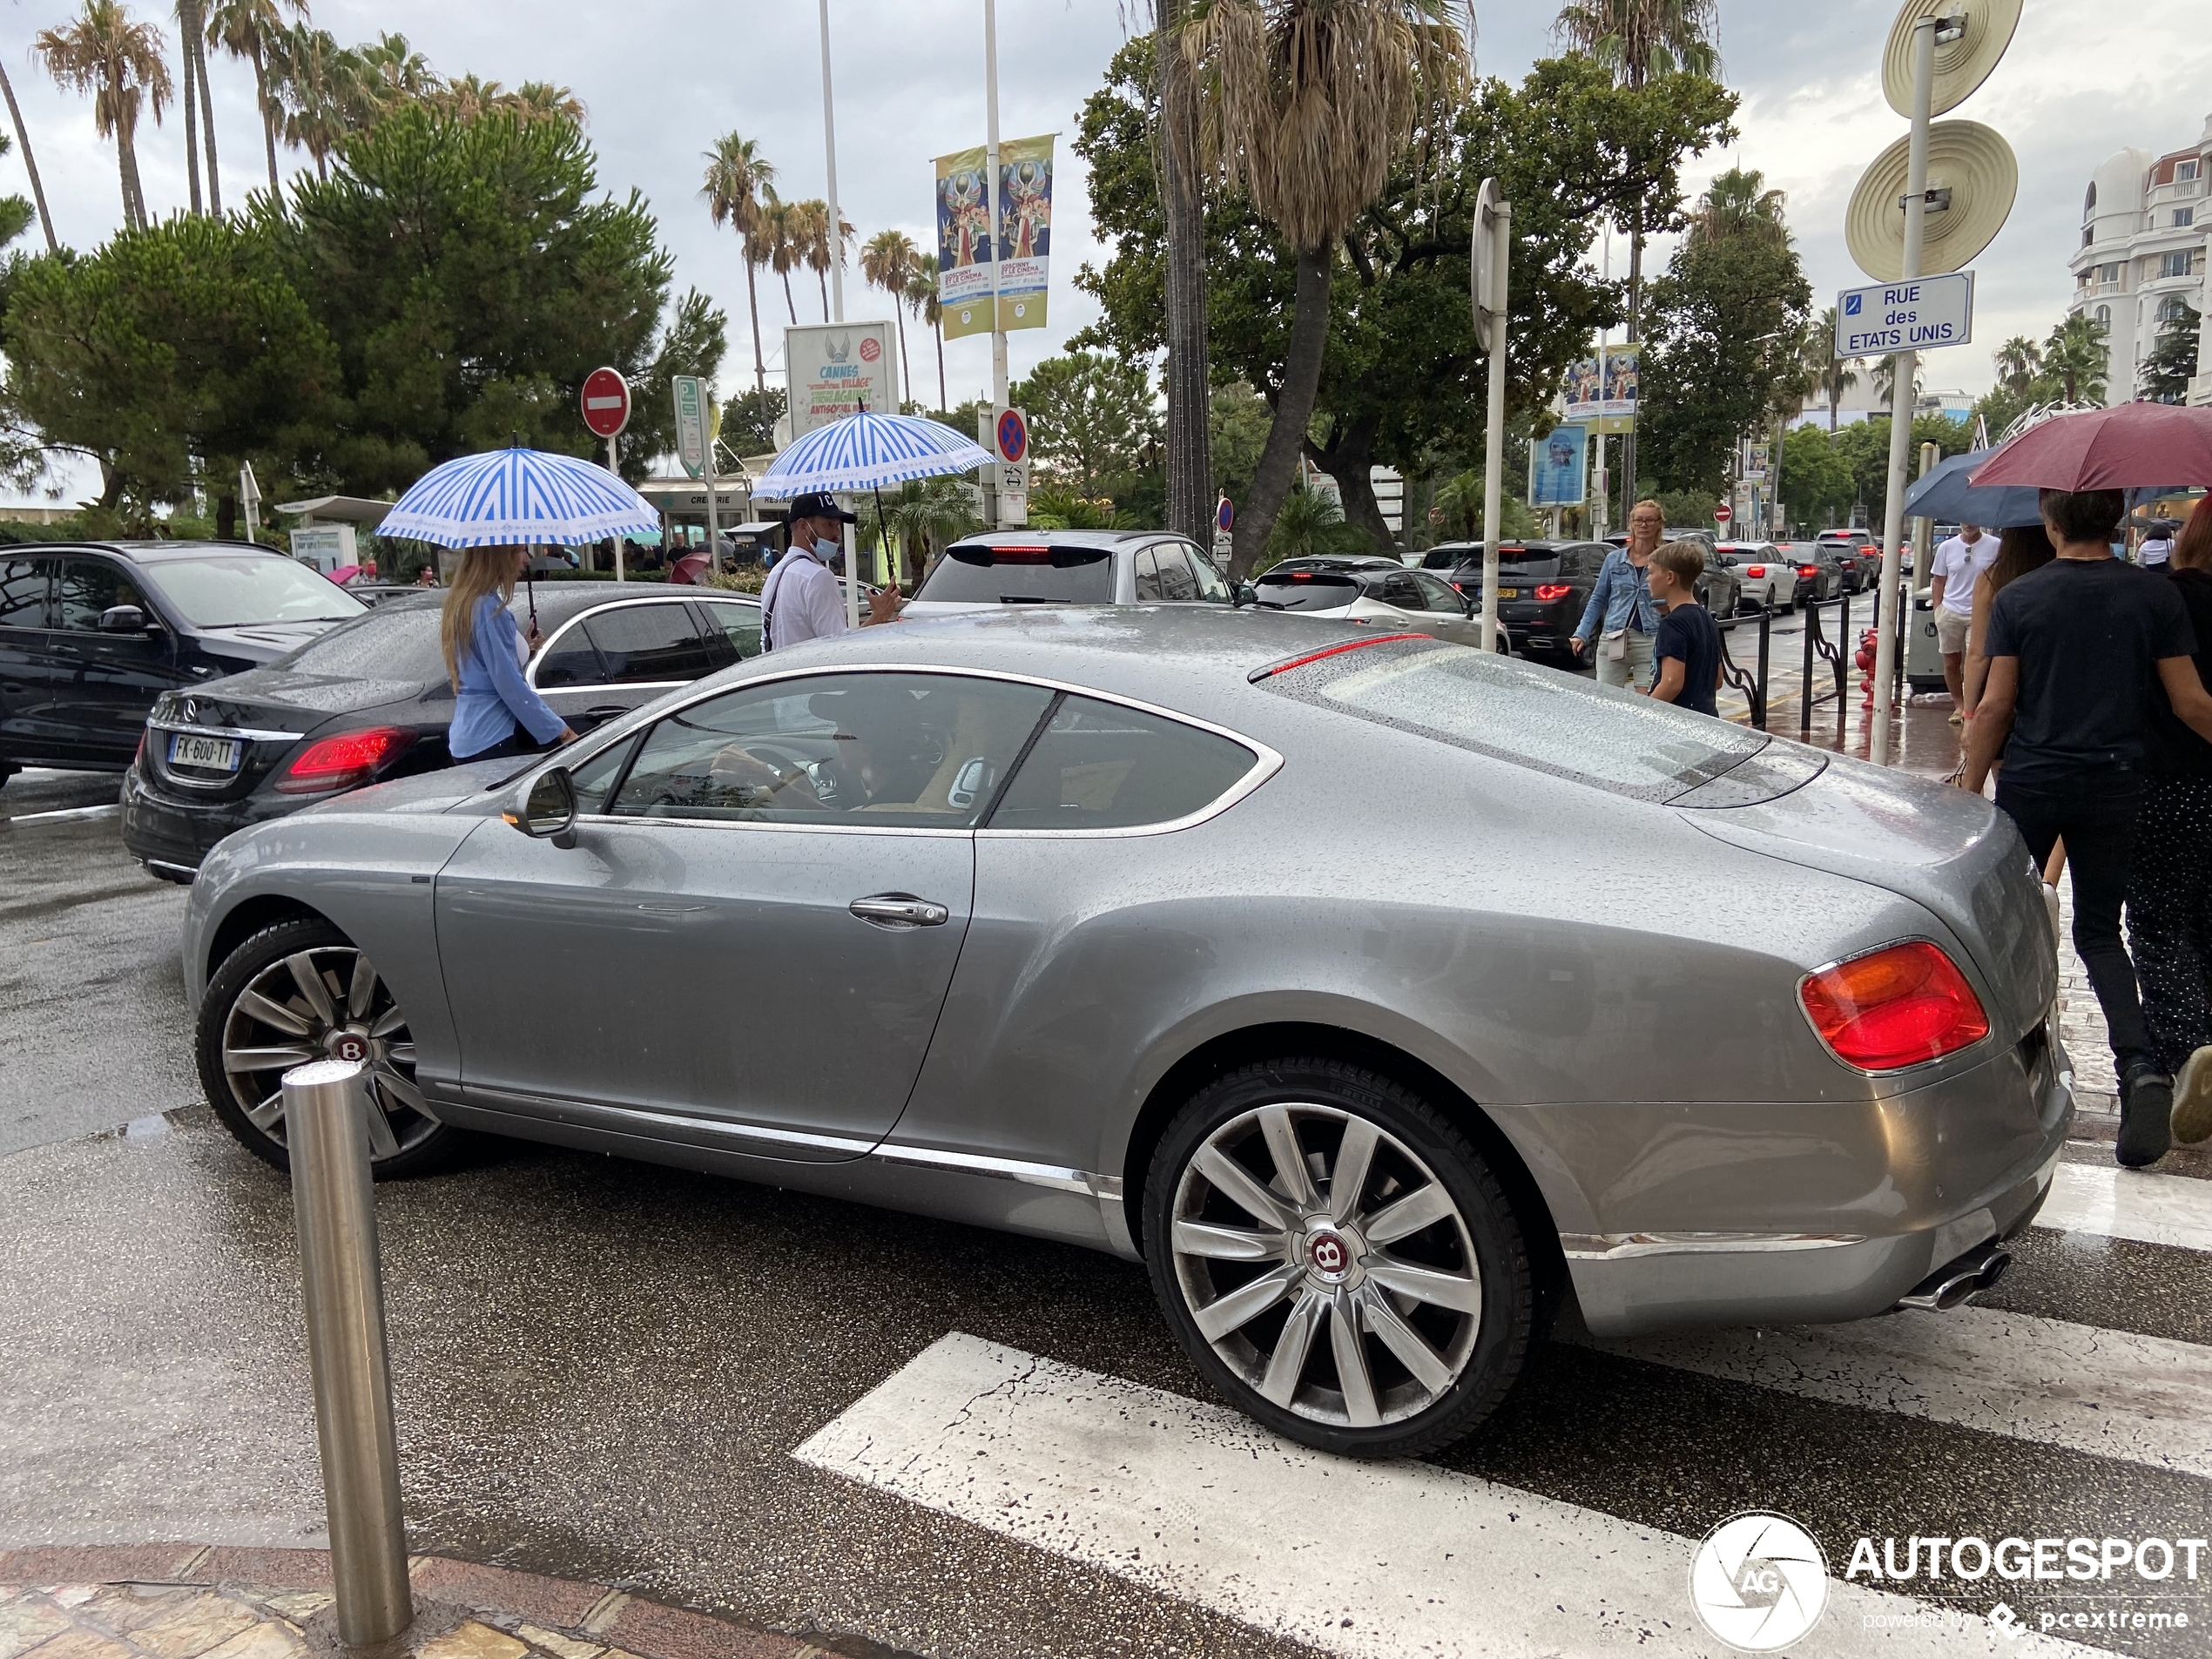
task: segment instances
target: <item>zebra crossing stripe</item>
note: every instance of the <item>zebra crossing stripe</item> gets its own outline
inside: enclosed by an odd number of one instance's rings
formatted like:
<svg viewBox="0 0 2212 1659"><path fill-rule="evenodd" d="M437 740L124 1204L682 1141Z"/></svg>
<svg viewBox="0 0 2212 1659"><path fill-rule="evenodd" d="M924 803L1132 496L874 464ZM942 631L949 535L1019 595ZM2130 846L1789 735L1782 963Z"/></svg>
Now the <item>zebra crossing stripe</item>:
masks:
<svg viewBox="0 0 2212 1659"><path fill-rule="evenodd" d="M2204 1345L1992 1309L1967 1307L1944 1313L1908 1311L1844 1325L1686 1332L1591 1345L1605 1352L1810 1399L1904 1414L2199 1477L2212 1478L2212 1352Z"/></svg>
<svg viewBox="0 0 2212 1659"><path fill-rule="evenodd" d="M795 1450L800 1461L1347 1659L1573 1655L1705 1656L1726 1653L1698 1624L1688 1599L1692 1541L1602 1513L1422 1463L1358 1463L1298 1447L1232 1412L954 1332L931 1346ZM2085 1654L2095 1651L2033 1633L2006 1639L1985 1620L1832 1579L1824 1621L1791 1653L1831 1658Z"/></svg>
<svg viewBox="0 0 2212 1659"><path fill-rule="evenodd" d="M2121 1169L2116 1165L2094 1166L2062 1162L2057 1165L2053 1187L2034 1222L2037 1227L2065 1231L2079 1231L2212 1253L2212 1181Z"/></svg>

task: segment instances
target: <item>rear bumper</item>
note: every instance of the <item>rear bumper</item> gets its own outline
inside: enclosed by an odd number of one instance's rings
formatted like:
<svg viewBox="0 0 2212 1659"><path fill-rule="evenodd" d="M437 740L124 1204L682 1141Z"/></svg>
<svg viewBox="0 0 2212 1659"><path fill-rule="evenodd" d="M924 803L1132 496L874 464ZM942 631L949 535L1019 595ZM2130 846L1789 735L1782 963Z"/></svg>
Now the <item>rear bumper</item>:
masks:
<svg viewBox="0 0 2212 1659"><path fill-rule="evenodd" d="M1885 1312L1933 1271L1980 1244L2012 1237L2029 1224L2048 1191L2073 1114L2072 1073L2050 1026L2047 1058L2016 1048L1959 1076L1873 1103L1762 1108L1771 1154L1800 1139L1804 1157L1736 1162L1722 1142L1741 1139L1750 1122L1716 1122L1711 1163L1697 1177L1650 1180L1656 1169L1623 1170L1614 1187L1642 1188L1634 1202L1594 1204L1573 1231L1562 1220L1560 1241L1586 1324L1601 1339L1695 1325L1831 1323ZM1669 1162L1678 1173L1700 1161L1699 1138L1676 1108Z"/></svg>
<svg viewBox="0 0 2212 1659"><path fill-rule="evenodd" d="M276 801L255 794L231 800L181 799L154 788L140 767L134 765L125 774L120 794L123 840L132 855L165 876L188 880L215 845L234 832L312 805L319 797L287 797Z"/></svg>

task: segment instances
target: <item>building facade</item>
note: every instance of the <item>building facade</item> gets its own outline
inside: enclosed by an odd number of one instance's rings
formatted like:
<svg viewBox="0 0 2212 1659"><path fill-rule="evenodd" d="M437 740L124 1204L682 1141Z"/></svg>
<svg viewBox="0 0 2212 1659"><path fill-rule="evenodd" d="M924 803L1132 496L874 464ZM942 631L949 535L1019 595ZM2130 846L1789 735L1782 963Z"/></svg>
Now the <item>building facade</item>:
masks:
<svg viewBox="0 0 2212 1659"><path fill-rule="evenodd" d="M2070 264L2075 282L2069 313L2091 316L2107 327L2110 359L2107 401L2125 401L2136 395L2143 365L2154 351L2159 334L2184 306L2205 313L2209 240L2212 242L2212 198L2206 194L2212 174L2212 118L2194 145L2160 155L2134 148L2121 151L2099 165L2085 194L2080 243ZM2201 334L2196 378L2191 384L2188 401L2212 402L2212 328Z"/></svg>

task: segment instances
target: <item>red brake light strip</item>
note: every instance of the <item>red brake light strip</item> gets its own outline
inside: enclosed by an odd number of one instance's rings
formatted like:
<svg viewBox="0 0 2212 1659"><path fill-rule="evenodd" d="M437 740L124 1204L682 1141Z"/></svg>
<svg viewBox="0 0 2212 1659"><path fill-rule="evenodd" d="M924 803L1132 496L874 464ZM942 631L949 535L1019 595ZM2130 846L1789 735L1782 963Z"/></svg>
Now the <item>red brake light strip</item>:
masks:
<svg viewBox="0 0 2212 1659"><path fill-rule="evenodd" d="M1396 641L1432 639L1429 635L1410 632L1399 632L1342 643L1256 670L1248 676L1248 682L1256 684L1264 678L1341 653L1369 646Z"/></svg>

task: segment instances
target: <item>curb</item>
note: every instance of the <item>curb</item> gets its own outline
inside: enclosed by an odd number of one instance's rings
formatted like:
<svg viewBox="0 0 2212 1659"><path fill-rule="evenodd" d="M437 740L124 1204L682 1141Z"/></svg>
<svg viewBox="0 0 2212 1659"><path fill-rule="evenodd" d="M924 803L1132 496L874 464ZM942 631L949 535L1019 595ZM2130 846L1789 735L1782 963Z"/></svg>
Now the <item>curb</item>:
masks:
<svg viewBox="0 0 2212 1659"><path fill-rule="evenodd" d="M527 1649L576 1659L907 1659L889 1648L852 1635L808 1640L663 1602L603 1584L557 1578L437 1555L414 1555L408 1561L418 1617L415 1628L390 1646L400 1653L431 1649L457 1659L498 1659L478 1637L502 1632L508 1650ZM0 1550L0 1587L130 1586L235 1591L259 1596L287 1595L320 1602L333 1586L327 1550L236 1547L177 1542L113 1546L43 1546ZM311 1650L345 1651L335 1639L334 1616L320 1609L300 1618L300 1635Z"/></svg>

